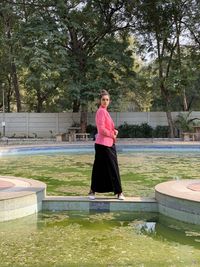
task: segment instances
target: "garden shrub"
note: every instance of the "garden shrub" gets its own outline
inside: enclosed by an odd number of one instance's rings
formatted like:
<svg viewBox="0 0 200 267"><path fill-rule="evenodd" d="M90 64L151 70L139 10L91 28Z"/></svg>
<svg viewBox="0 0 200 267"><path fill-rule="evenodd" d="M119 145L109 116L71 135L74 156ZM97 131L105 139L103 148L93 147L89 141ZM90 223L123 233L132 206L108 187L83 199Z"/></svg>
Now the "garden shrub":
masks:
<svg viewBox="0 0 200 267"><path fill-rule="evenodd" d="M153 131L153 137L156 138L168 138L169 136L169 126L162 126L158 125Z"/></svg>
<svg viewBox="0 0 200 267"><path fill-rule="evenodd" d="M147 124L148 123L143 123L139 125L133 124L127 124L125 121L125 123L119 126L118 129L119 132L118 137L121 138L153 138L151 137L158 138L168 138L169 136L169 127L167 126L161 126L159 125L154 128ZM86 131L88 133L90 133L90 138L94 138L97 132L97 130L96 126L90 124L90 125L87 126Z"/></svg>
<svg viewBox="0 0 200 267"><path fill-rule="evenodd" d="M140 125L140 129L141 131L142 137L147 138L152 137L153 132L153 128L149 125L147 123L143 123Z"/></svg>
<svg viewBox="0 0 200 267"><path fill-rule="evenodd" d="M154 128L147 124L148 123L143 123L140 125L130 125L125 122L124 124L119 126L118 128L119 132L118 137L121 138L153 138L151 137L160 138L167 138L169 135L169 127L167 126L159 126L159 125Z"/></svg>
<svg viewBox="0 0 200 267"><path fill-rule="evenodd" d="M96 126L89 124L88 126L87 124L86 131L86 132L90 134L90 138L93 138L94 139L97 132L97 130Z"/></svg>

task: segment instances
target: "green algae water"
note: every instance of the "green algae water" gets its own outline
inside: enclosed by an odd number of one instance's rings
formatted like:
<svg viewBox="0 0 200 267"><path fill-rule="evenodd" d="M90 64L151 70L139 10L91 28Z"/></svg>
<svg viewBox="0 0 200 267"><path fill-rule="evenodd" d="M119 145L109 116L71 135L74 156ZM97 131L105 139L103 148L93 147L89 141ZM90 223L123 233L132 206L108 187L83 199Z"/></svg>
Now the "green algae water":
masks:
<svg viewBox="0 0 200 267"><path fill-rule="evenodd" d="M183 266L181 267L200 266L200 227L182 223L153 213L129 213L125 212L103 213L87 213L77 212L44 213L8 222L0 223L0 266L35 266L119 266L168 267Z"/></svg>
<svg viewBox="0 0 200 267"><path fill-rule="evenodd" d="M85 213L77 212L44 213L8 222L0 223L0 266L25 266L29 267L36 266L104 266L113 267L117 266L158 267L181 267L200 266L200 226L182 223L156 214L117 213ZM35 179L47 183L47 195L87 195L90 184L91 171L95 153L76 154L56 153L57 154L33 155L18 155L0 157L0 175L8 175ZM161 182L176 179L200 179L200 153L188 152L150 152L136 152L118 153L118 158L123 188L125 196L154 196L154 186Z"/></svg>

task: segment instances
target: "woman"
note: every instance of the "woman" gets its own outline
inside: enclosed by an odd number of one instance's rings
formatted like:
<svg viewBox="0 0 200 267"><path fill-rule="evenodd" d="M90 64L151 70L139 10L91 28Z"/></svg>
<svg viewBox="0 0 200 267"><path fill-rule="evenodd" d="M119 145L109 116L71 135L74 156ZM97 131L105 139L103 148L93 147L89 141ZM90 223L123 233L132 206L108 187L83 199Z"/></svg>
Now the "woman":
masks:
<svg viewBox="0 0 200 267"><path fill-rule="evenodd" d="M103 193L106 192L114 192L117 196L119 200L124 200L125 198L122 192L119 170L118 165L115 144L118 133L118 131L114 128L114 124L112 119L110 115L107 110L108 106L110 102L110 97L109 93L105 90L103 90L100 95L100 106L97 111L95 121L96 119L97 133L95 143L95 158L93 166L91 182L91 188L89 194L89 199L95 200L95 192Z"/></svg>

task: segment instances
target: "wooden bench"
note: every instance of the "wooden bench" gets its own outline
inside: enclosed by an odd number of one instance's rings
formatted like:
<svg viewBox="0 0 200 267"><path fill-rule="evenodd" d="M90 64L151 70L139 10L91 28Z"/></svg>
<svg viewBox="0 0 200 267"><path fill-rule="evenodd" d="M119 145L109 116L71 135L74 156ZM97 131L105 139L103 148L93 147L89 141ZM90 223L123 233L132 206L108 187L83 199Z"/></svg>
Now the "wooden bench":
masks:
<svg viewBox="0 0 200 267"><path fill-rule="evenodd" d="M191 141L189 140L195 141L199 139L199 134L194 132L183 132L182 134L184 142L185 141Z"/></svg>
<svg viewBox="0 0 200 267"><path fill-rule="evenodd" d="M58 142L66 141L66 133L59 133L55 135L57 143Z"/></svg>
<svg viewBox="0 0 200 267"><path fill-rule="evenodd" d="M57 143L58 142L67 141L67 139L70 143L71 142L79 140L88 141L88 139L90 135L89 133L59 133L55 135Z"/></svg>
<svg viewBox="0 0 200 267"><path fill-rule="evenodd" d="M74 136L74 141L81 140L88 141L88 139L90 135L89 133L75 133Z"/></svg>

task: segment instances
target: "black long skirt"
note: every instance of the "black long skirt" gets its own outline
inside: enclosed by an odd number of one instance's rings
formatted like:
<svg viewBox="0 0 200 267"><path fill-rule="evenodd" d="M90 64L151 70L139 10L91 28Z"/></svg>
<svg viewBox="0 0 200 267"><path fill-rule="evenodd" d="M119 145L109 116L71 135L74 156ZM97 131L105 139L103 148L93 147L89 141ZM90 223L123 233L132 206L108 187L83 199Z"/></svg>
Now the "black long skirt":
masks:
<svg viewBox="0 0 200 267"><path fill-rule="evenodd" d="M113 192L116 194L120 194L122 191L121 180L120 178L116 149L114 144L112 147L103 146L105 145L95 144L95 158L93 166L91 182L91 189L92 191L101 193L106 192Z"/></svg>

